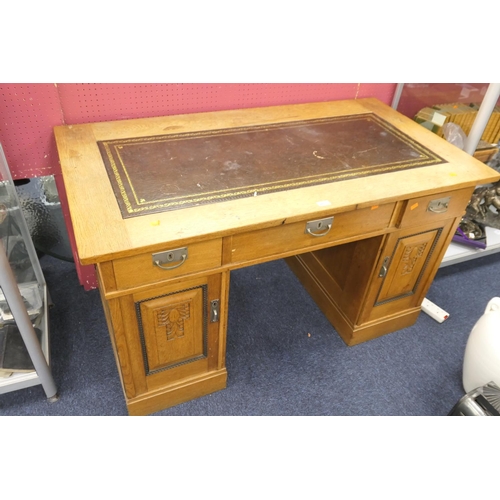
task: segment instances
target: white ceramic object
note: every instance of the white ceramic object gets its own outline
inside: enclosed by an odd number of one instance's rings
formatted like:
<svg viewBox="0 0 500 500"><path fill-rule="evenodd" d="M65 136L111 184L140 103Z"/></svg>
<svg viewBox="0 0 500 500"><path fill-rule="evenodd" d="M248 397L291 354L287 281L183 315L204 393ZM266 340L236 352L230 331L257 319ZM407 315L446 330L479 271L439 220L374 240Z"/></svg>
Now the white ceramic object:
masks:
<svg viewBox="0 0 500 500"><path fill-rule="evenodd" d="M489 301L484 313L475 324L469 336L466 346L464 358L463 375L463 385L466 393L477 388L485 385L493 381L496 385L500 386L500 297L494 297Z"/></svg>

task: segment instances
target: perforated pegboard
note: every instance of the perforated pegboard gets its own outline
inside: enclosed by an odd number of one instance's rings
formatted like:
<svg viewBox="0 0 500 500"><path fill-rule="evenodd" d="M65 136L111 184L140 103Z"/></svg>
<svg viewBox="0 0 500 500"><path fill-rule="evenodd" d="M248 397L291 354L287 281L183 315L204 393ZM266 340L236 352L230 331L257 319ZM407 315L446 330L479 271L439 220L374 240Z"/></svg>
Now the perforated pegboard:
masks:
<svg viewBox="0 0 500 500"><path fill-rule="evenodd" d="M1 84L0 89L0 142L2 143L13 179L28 178L49 175L53 172L58 163L58 159L52 130L54 126L62 123L61 107L56 86L52 84Z"/></svg>
<svg viewBox="0 0 500 500"><path fill-rule="evenodd" d="M189 113L227 109L232 109L307 102L347 99L371 96L377 97L384 102L390 103L396 84L264 84L62 84L58 86L65 122L71 124Z"/></svg>

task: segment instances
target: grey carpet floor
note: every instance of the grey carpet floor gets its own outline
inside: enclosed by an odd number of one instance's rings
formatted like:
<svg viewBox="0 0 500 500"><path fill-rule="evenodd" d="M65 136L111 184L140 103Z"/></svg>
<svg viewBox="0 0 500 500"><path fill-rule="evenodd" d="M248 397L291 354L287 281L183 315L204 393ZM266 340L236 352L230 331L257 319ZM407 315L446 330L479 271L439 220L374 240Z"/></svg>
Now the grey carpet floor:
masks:
<svg viewBox="0 0 500 500"><path fill-rule="evenodd" d="M277 261L235 271L231 275L230 306L227 343L228 384L225 390L158 412L153 416L257 416L445 416L464 393L461 379L464 350L469 333L491 298L500 294L500 253L440 269L427 297L451 314L441 325L422 312L414 326L356 346L347 347L283 261ZM50 404L46 399L42 387L38 386L0 395L0 415L19 416L37 415L120 416L127 412L97 289L86 293L78 282L74 265L43 255L41 263L54 305L50 312L52 369L60 395L59 401Z"/></svg>

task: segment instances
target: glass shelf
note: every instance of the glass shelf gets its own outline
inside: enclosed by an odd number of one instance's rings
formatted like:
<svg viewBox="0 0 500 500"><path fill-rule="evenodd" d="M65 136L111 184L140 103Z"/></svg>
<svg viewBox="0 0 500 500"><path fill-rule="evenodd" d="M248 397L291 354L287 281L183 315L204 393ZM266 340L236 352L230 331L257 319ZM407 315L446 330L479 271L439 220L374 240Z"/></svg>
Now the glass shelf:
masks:
<svg viewBox="0 0 500 500"><path fill-rule="evenodd" d="M50 370L47 288L34 246L25 220L3 150L0 143L0 262L2 275L0 279L0 394L36 385L42 384L48 398L56 397L55 387Z"/></svg>

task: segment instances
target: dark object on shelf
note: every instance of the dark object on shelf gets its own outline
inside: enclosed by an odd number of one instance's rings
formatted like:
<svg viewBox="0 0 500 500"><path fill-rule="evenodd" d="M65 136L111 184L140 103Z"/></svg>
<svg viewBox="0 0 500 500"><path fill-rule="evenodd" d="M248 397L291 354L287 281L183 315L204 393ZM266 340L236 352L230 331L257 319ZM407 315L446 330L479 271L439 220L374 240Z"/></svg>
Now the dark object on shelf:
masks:
<svg viewBox="0 0 500 500"><path fill-rule="evenodd" d="M487 246L487 240L485 226L482 224L464 217L461 221L452 240L454 242L477 248L485 249Z"/></svg>
<svg viewBox="0 0 500 500"><path fill-rule="evenodd" d="M447 416L500 416L500 389L493 381L483 386L475 389L474 389L461 398Z"/></svg>
<svg viewBox="0 0 500 500"><path fill-rule="evenodd" d="M500 181L489 186L477 188L474 192L468 205L466 211L466 216L468 219L476 221L488 226L500 229Z"/></svg>
<svg viewBox="0 0 500 500"><path fill-rule="evenodd" d="M33 371L34 367L20 332L16 325L6 325L0 329L0 370L11 372L20 372ZM40 343L42 333L40 329L36 328L34 329Z"/></svg>

